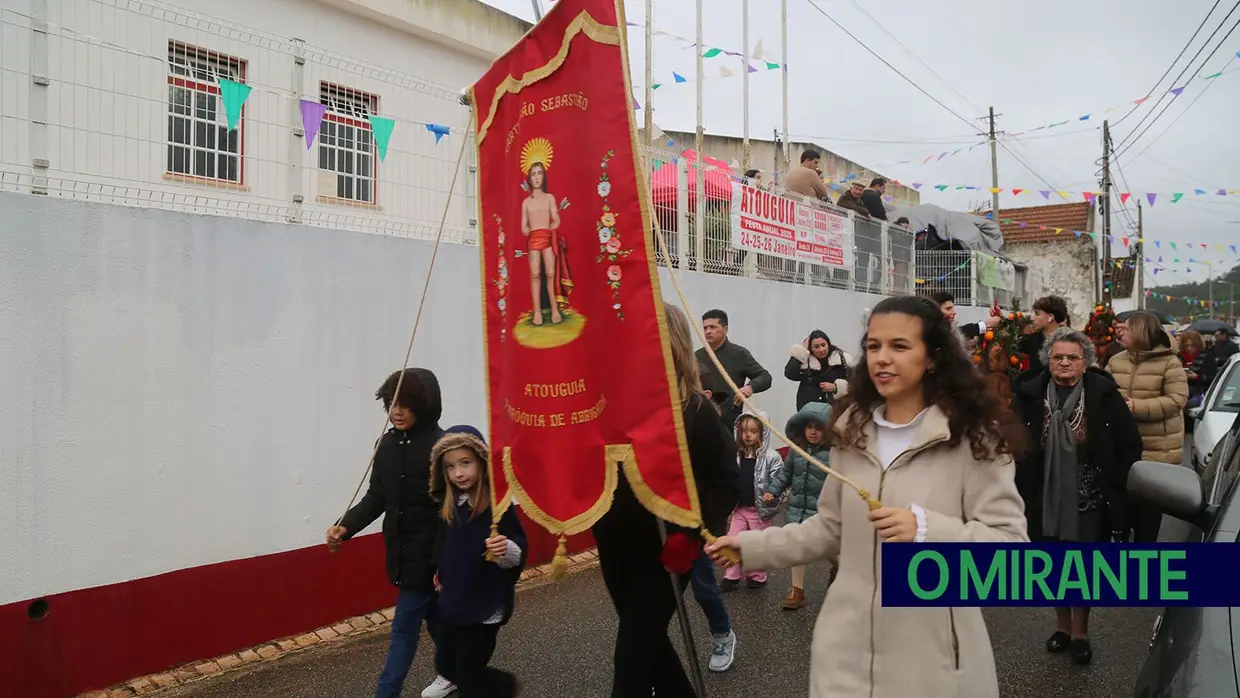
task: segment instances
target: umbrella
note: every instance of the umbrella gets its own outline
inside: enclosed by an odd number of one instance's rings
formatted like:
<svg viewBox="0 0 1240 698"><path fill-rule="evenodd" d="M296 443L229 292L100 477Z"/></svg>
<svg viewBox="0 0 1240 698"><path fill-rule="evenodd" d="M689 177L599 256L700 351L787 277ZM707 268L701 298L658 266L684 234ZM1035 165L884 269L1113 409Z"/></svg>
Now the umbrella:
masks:
<svg viewBox="0 0 1240 698"><path fill-rule="evenodd" d="M1223 321L1212 319L1201 319L1195 321L1189 325L1188 329L1203 334L1213 334L1221 331L1226 332L1230 335L1236 335L1237 332L1235 328Z"/></svg>
<svg viewBox="0 0 1240 698"><path fill-rule="evenodd" d="M703 179L707 202L718 201L732 201L732 182L728 163L706 156L703 162L713 167L704 170ZM655 204L663 207L676 205L677 196L678 166L673 162L664 162L653 174L651 180L652 196ZM690 167L688 173L688 205L691 209L696 206L697 191L695 170ZM681 157L691 164L697 161L697 151L687 150L682 153Z"/></svg>
<svg viewBox="0 0 1240 698"><path fill-rule="evenodd" d="M1140 313L1145 313L1153 315L1158 319L1160 325L1166 325L1173 324L1167 316L1158 312L1150 310L1132 310L1120 312L1115 316L1117 321L1121 322L1125 322L1134 315Z"/></svg>

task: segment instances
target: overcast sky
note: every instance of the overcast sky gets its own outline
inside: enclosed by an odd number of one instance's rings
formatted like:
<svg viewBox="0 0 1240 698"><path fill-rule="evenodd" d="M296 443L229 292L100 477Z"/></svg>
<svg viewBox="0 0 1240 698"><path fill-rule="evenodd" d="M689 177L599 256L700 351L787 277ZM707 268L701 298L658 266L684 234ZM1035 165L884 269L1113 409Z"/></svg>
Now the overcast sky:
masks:
<svg viewBox="0 0 1240 698"><path fill-rule="evenodd" d="M991 196L988 191L955 191L956 185L991 186L988 147L967 148L979 140L986 108L995 106L1000 130L1011 134L1070 119L1069 125L1003 139L1016 156L999 148L999 187L1031 190L1016 196L1004 191L1001 209L1046 203L1037 190L1068 190L1072 201L1082 201L1081 190L1097 190L1103 117L1116 124L1168 68L1215 3L1211 0L1183 0L1173 5L1152 0L1050 0L1020 5L982 0L859 0L812 0L864 43L946 106L939 106L851 39L805 0L788 0L789 129L794 140L815 140L837 153L907 183L921 182L922 201L960 210ZM1134 192L1128 207L1135 222L1137 193L1158 192L1155 206L1145 208L1146 255L1176 269L1147 277L1147 283L1165 284L1205 278L1206 266L1186 262L1190 258L1213 263L1216 276L1240 261L1226 246L1240 243L1240 195L1217 196L1218 188L1240 190L1240 143L1235 136L1240 93L1240 29L1231 35L1201 70L1195 70L1240 18L1240 9L1223 23L1232 2L1223 1L1158 91L1187 87L1127 152L1121 144L1148 114L1144 129L1169 100L1152 109L1158 93L1112 130L1127 187L1116 175L1116 191ZM654 52L655 81L665 85L654 93L655 122L665 130L694 130L696 49L672 37L658 36ZM741 58L704 58L704 126L708 132L740 135L742 128ZM782 124L780 71L762 71L750 75L750 136L768 138ZM741 0L704 0L703 43L728 50L742 51ZM768 61L782 62L781 23L777 0L750 0L750 50L760 40ZM695 3L691 0L655 0L655 29L691 39L695 32ZM645 65L643 29L630 29L633 82L641 102ZM533 17L530 0L482 0L528 20ZM644 24L645 0L627 1L628 21ZM1126 235L1127 219L1114 210L1113 234ZM964 147L959 154L923 164L925 157ZM1169 241L1195 244L1193 252L1167 250ZM1193 63L1186 64L1220 23L1222 27ZM738 76L719 79L719 67L725 66ZM1199 78L1226 69L1223 75L1210 81ZM933 190L933 184L951 185L945 193ZM1175 192L1186 194L1178 204L1170 203ZM673 70L689 82L674 84ZM1170 84L1186 65L1184 77Z"/></svg>

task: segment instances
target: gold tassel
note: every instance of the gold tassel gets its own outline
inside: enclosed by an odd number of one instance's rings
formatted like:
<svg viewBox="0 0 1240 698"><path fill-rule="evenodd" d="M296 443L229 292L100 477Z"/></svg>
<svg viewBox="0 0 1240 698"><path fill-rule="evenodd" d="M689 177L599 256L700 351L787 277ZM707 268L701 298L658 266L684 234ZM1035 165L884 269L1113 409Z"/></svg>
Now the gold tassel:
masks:
<svg viewBox="0 0 1240 698"><path fill-rule="evenodd" d="M866 501L868 508L872 511L882 508L881 502L871 497L871 495L869 491L863 488L858 488L857 493L862 499Z"/></svg>
<svg viewBox="0 0 1240 698"><path fill-rule="evenodd" d="M554 581L558 581L562 579L567 575L569 564L566 546L566 539L564 535L560 535L558 539L558 545L553 559L551 563L549 576Z"/></svg>
<svg viewBox="0 0 1240 698"><path fill-rule="evenodd" d="M495 554L491 552L489 547L484 554L485 560L489 562L496 562L498 558ZM492 522L489 538L494 538L499 535L497 522Z"/></svg>
<svg viewBox="0 0 1240 698"><path fill-rule="evenodd" d="M738 552L730 548L726 548L719 551L719 555L732 565L736 565L741 563L741 557ZM700 530L701 535L707 544L714 543L717 539L712 533L703 526Z"/></svg>

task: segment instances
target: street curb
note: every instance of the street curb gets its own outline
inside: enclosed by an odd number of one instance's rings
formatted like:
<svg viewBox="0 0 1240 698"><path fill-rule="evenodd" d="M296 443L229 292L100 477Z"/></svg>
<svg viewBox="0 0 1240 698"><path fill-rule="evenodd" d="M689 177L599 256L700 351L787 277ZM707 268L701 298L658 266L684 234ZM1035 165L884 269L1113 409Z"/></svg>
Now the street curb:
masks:
<svg viewBox="0 0 1240 698"><path fill-rule="evenodd" d="M136 678L106 689L81 694L77 698L128 698L155 694L164 690L218 676L244 667L275 660L295 652L386 629L394 618L394 606L343 621L295 636L275 640L212 659L190 662L163 672ZM523 570L517 590L524 591L551 583L551 563ZM591 549L569 557L568 573L571 574L598 566L597 550Z"/></svg>

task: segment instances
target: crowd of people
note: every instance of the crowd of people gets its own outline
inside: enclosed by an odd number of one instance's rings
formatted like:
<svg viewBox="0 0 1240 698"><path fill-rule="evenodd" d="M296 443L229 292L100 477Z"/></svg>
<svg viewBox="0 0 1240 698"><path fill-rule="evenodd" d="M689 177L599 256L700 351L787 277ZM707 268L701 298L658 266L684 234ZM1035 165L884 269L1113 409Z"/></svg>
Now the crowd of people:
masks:
<svg viewBox="0 0 1240 698"><path fill-rule="evenodd" d="M829 564L828 592L809 645L810 696L955 695L959 685L979 696L999 695L994 659L982 614L975 608L881 608L882 566L873 564L881 542L1155 541L1162 514L1125 494L1127 472L1138 459L1181 463L1187 405L1202 394L1221 362L1238 349L1226 333L1208 350L1196 332L1173 338L1152 313L1134 313L1107 331L1118 351L1073 326L1064 299L1051 295L1034 302L1029 331L1018 340L1029 366L999 389L965 347L995 329L998 319L957 324L954 298L886 297L868 313L860 354L852 357L817 328L791 347L783 376L796 384L795 411L784 432L799 447L783 455L774 448L768 416L747 406L745 399L772 388L772 376L747 348L730 341L727 312L711 309L700 318L707 345L695 351L690 321L678 307L666 305L672 359L688 449L707 537L660 520L640 504L626 478L620 476L612 507L593 528L602 573L617 619L612 698L689 697L697 695L668 632L684 590L691 587L712 631L709 670L726 672L735 662L737 638L722 594L741 588L761 589L772 569L791 569L791 585L780 606L791 613L805 606L806 565ZM393 423L378 445L369 490L326 534L332 550L383 515L389 579L399 590L388 657L379 679L377 698L399 697L424 621L436 646L437 679L421 694L427 698L519 695L519 678L489 666L499 633L514 611L514 590L527 554L525 534L511 508L492 531L486 441L474 426L438 427L443 404L433 372L409 368L391 375L375 393ZM1088 608L1059 608L1045 648L1080 665L1092 661ZM882 507L872 511L801 452L880 495ZM951 628L951 644L937 637L943 627Z"/></svg>

